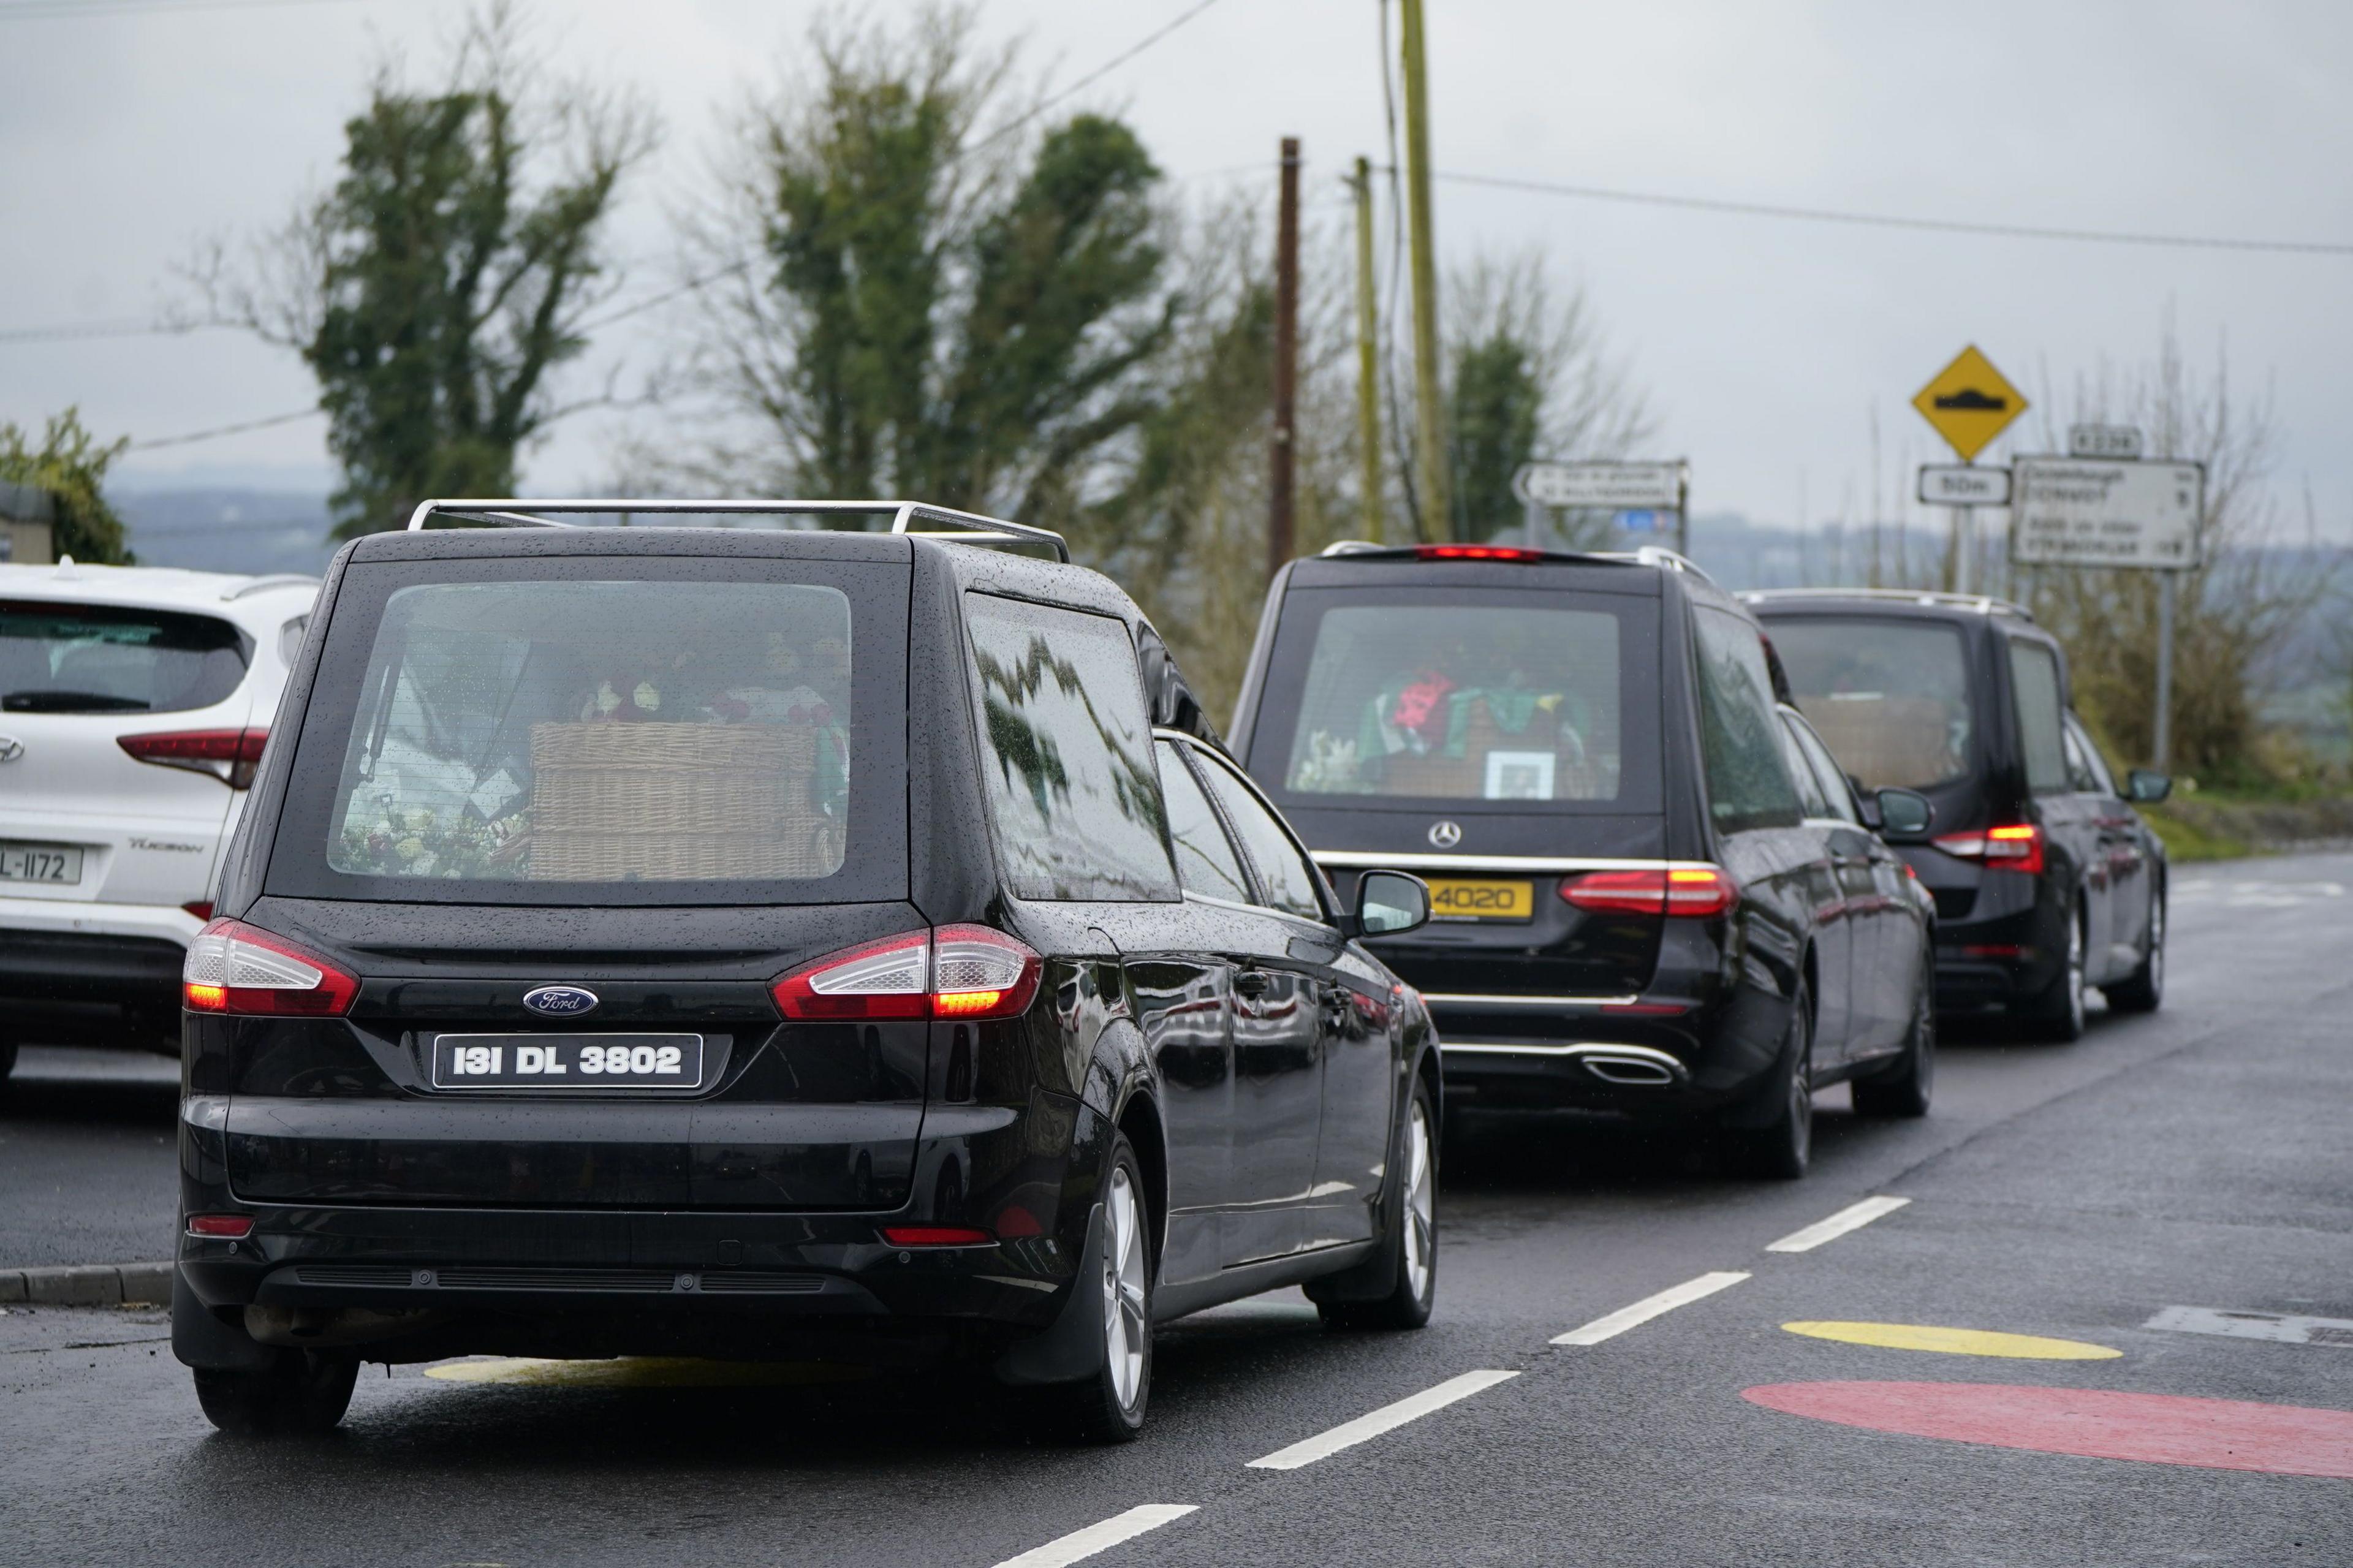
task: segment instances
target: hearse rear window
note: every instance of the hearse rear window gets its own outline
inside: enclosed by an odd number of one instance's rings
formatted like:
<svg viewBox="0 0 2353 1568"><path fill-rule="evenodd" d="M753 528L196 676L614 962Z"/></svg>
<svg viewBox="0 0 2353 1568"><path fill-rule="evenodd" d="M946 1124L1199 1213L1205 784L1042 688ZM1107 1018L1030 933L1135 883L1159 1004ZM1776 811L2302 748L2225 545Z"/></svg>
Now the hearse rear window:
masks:
<svg viewBox="0 0 2353 1568"><path fill-rule="evenodd" d="M1823 616L1805 618L1775 617L1767 629L1789 680L1793 698L1842 766L1861 780L1866 790L1891 787L1920 789L1947 784L1968 773L1971 766L1974 711L1963 639L1957 627L1932 621Z"/></svg>
<svg viewBox="0 0 2353 1568"><path fill-rule="evenodd" d="M1628 687L1638 681L1643 707L1656 706L1654 606L1649 600L1521 591L1354 595L1321 590L1293 595L1285 615L1298 614L1309 649L1297 674L1276 670L1259 747L1282 746L1282 793L1297 800L1340 805L1334 797L1570 805L1630 812L1656 808L1654 725L1643 724L1644 742L1630 747Z"/></svg>
<svg viewBox="0 0 2353 1568"><path fill-rule="evenodd" d="M515 579L512 563L469 563L479 581L414 582L387 592L357 659L341 605L328 638L352 679L348 704L334 701L336 670L325 668L305 728L289 825L319 798L316 821L280 831L279 861L307 826L336 892L391 898L470 896L487 901L604 901L612 889L622 901L768 901L703 894L727 885L788 884L780 900L831 899L858 838L862 801L878 844L904 834L903 743L887 741L879 757L869 736L903 729L903 608L888 611L891 627L867 626L869 608L890 601L850 582L756 580L803 574L805 563L681 562L596 561L566 579ZM326 753L336 759L332 784L320 775ZM888 854L903 882L903 852Z"/></svg>

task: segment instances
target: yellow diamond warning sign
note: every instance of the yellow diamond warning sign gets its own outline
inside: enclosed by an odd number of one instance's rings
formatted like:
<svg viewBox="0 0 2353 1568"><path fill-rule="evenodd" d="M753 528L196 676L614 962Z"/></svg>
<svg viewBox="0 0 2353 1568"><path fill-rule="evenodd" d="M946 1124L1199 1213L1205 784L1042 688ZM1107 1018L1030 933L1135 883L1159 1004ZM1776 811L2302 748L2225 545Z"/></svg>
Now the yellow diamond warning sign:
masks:
<svg viewBox="0 0 2353 1568"><path fill-rule="evenodd" d="M1974 345L1967 348L1915 396L1912 404L1965 461L1969 461L2026 410L2029 403L1994 367Z"/></svg>

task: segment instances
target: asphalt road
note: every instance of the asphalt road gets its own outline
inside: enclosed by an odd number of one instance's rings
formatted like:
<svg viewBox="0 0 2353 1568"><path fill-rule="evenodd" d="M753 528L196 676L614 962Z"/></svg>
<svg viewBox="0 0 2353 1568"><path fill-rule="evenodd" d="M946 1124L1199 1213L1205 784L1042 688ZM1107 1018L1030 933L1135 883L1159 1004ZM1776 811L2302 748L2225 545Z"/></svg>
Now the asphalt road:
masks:
<svg viewBox="0 0 2353 1568"><path fill-rule="evenodd" d="M2172 995L2154 1018L2105 1018L2072 1047L1948 1039L1933 1116L1916 1124L1862 1123L1824 1094L1814 1174L1794 1185L1727 1182L1693 1160L1568 1121L1486 1130L1450 1151L1439 1317L1418 1335L1332 1335L1292 1292L1205 1314L1163 1331L1150 1431L1119 1450L1031 1446L997 1394L944 1383L766 1381L705 1370L595 1363L501 1370L480 1362L364 1378L341 1433L292 1447L232 1442L205 1426L155 1312L13 1309L0 1322L0 1559L30 1562L308 1563L1001 1563L1107 1521L1138 1532L1090 1563L2331 1564L2353 1560L2352 1329L2172 1313L2197 1331L2147 1326L2169 1308L2353 1321L2353 856L2184 868L2175 888ZM79 1237L104 1262L162 1228L140 1205L169 1205L168 1096L148 1086L87 1082L49 1060L0 1121L0 1264L65 1259ZM2072 1342L2080 1360L1948 1353L1794 1334L1781 1325L1819 1320L1988 1331ZM1430 1390L1463 1396L1295 1468L1250 1464ZM1549 1342L1669 1289L1720 1273L1745 1277L1589 1345ZM1910 1201L1808 1251L1767 1246L1874 1194ZM1075 1542L1024 1566L1079 1561Z"/></svg>

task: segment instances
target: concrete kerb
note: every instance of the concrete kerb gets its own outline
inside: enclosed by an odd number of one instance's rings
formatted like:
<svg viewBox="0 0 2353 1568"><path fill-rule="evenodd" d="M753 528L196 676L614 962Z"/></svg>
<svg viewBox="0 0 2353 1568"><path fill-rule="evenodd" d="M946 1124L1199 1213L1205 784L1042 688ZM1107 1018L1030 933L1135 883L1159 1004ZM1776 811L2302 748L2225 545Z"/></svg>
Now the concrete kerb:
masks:
<svg viewBox="0 0 2353 1568"><path fill-rule="evenodd" d="M0 1268L0 1305L24 1304L88 1306L107 1306L132 1303L166 1304L170 1300L174 1264L165 1261L12 1268Z"/></svg>

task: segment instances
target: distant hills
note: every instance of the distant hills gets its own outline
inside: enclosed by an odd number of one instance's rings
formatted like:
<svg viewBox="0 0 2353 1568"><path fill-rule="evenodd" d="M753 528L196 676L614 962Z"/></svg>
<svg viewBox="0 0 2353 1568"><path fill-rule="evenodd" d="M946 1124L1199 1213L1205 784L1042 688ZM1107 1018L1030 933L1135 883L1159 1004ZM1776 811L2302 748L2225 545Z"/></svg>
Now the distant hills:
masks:
<svg viewBox="0 0 2353 1568"><path fill-rule="evenodd" d="M224 487L131 490L109 496L126 523L130 546L142 564L258 574L322 572L333 551L327 540L331 523L325 492Z"/></svg>

